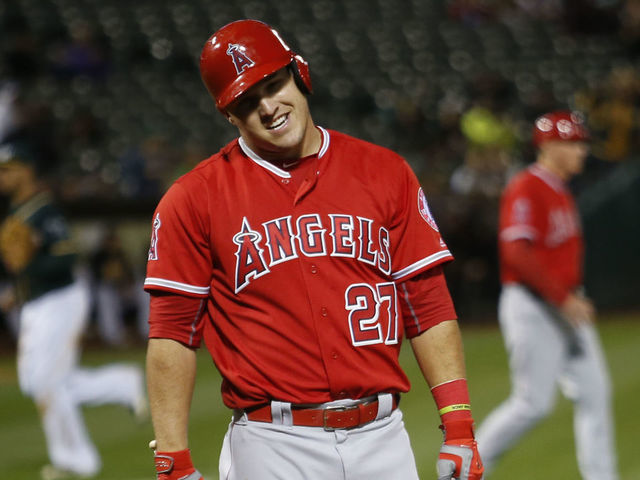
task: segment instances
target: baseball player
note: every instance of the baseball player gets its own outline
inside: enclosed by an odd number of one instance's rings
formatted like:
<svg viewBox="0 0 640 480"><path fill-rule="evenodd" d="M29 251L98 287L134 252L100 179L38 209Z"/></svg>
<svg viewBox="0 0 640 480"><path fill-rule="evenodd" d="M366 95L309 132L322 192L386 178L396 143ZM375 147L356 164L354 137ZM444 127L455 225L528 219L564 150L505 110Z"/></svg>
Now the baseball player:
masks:
<svg viewBox="0 0 640 480"><path fill-rule="evenodd" d="M557 111L541 116L534 123L533 140L538 152L536 162L513 179L503 193L500 210L499 242L502 290L499 302L499 320L506 344L512 377L512 391L510 397L488 416L477 431L480 452L489 472L500 456L552 410L557 386L574 403L575 437L579 469L584 480L617 480L613 427L610 403L610 383L603 353L594 324L594 306L581 289L582 275L583 241L578 213L566 182L581 171L588 151L588 133L579 115L568 111Z"/></svg>
<svg viewBox="0 0 640 480"><path fill-rule="evenodd" d="M75 251L71 244L67 223L38 177L40 161L26 140L16 139L0 145L0 192L10 197L10 210L0 227L0 254L4 267L15 279L15 299L21 305L17 363L19 384L22 391L34 400L40 414L51 464L44 467L41 474L43 480L64 479L74 475L83 478L96 474L101 466L99 455L86 430L81 413L81 406L114 403L122 404L141 416L148 410L142 369L136 366L112 365L94 369L78 368L79 341L88 317L89 301L88 287L74 277Z"/></svg>
<svg viewBox="0 0 640 480"><path fill-rule="evenodd" d="M193 465L188 447L187 424L195 374L195 350L203 339L223 378L222 399L233 412L219 460L220 479L418 479L417 469L398 403L410 385L397 360L404 334L409 339L441 414L444 442L437 465L439 479L480 479L483 472L474 437L459 329L441 267L452 258L429 211L426 198L407 162L390 150L314 125L306 98L312 89L307 62L290 50L276 31L260 21L242 20L225 25L207 41L201 53L200 73L220 112L238 129L240 136L172 184L154 212L145 288L151 293L150 332L147 361L148 385L155 436L155 464L159 480L202 479Z"/></svg>

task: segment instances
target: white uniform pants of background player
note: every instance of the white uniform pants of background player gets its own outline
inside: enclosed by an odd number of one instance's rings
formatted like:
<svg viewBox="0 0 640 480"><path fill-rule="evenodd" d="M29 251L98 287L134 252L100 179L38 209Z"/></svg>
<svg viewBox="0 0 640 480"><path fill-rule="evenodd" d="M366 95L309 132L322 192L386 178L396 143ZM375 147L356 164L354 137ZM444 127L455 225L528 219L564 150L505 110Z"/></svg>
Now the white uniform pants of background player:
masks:
<svg viewBox="0 0 640 480"><path fill-rule="evenodd" d="M118 403L134 409L145 395L142 371L137 367L126 365L114 365L93 369L82 369L77 367L80 338L87 320L89 305L89 292L82 283L78 282L69 286L52 291L25 304L21 312L18 351L18 374L21 390L36 401L40 412L50 460L55 467L84 475L92 475L99 471L101 464L99 456L86 431L80 408L84 404Z"/></svg>
<svg viewBox="0 0 640 480"><path fill-rule="evenodd" d="M381 403L377 419L361 427L345 430L326 431L320 427L291 426L291 404L280 402L272 402L273 423L249 421L243 413L236 415L225 436L219 462L221 480L369 480L374 479L397 480L417 480L418 476L409 438L405 429L401 411L397 409L391 413L391 395L383 393L384 399ZM327 404L346 404L342 401Z"/></svg>
<svg viewBox="0 0 640 480"><path fill-rule="evenodd" d="M476 436L481 457L488 473L502 454L551 411L554 405L557 385L574 406L574 432L579 469L584 480L617 480L613 426L610 402L611 388L606 364L596 329L592 324L573 329L558 315L557 311L519 285L503 286L499 304L499 319L508 355L512 381L512 390L509 398L490 414L480 426Z"/></svg>

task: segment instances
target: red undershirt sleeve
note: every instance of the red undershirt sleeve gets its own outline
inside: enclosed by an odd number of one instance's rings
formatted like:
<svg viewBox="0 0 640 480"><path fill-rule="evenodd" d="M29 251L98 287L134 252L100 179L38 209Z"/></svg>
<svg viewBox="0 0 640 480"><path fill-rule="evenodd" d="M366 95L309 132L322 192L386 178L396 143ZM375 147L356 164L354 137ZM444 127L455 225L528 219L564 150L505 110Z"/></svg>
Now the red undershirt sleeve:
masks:
<svg viewBox="0 0 640 480"><path fill-rule="evenodd" d="M202 318L207 299L187 296L158 291L152 291L150 300L149 329L149 338L163 338L172 339L192 348L199 348L202 338L203 325Z"/></svg>
<svg viewBox="0 0 640 480"><path fill-rule="evenodd" d="M502 261L509 265L516 271L524 284L552 304L559 305L564 301L570 292L558 282L554 277L549 275L547 271L542 268L537 260L531 244L528 240L524 239L518 239L520 240L501 242L501 251Z"/></svg>
<svg viewBox="0 0 640 480"><path fill-rule="evenodd" d="M410 338L414 337L443 321L458 319L455 310L446 282L442 266L436 266L413 277L399 285L400 306L404 319L406 336Z"/></svg>

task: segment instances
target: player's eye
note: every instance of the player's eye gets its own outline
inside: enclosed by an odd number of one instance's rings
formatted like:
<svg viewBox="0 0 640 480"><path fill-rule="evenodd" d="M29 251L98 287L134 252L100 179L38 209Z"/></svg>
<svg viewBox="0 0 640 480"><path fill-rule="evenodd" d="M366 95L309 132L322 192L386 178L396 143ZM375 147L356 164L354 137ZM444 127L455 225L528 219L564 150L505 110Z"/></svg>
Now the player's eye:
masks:
<svg viewBox="0 0 640 480"><path fill-rule="evenodd" d="M234 106L230 109L234 115L239 117L243 117L247 115L257 108L260 100L258 96L247 95L238 100Z"/></svg>
<svg viewBox="0 0 640 480"><path fill-rule="evenodd" d="M272 95L278 92L284 85L286 81L286 79L285 79L277 77L275 79L267 84L266 89L267 94Z"/></svg>

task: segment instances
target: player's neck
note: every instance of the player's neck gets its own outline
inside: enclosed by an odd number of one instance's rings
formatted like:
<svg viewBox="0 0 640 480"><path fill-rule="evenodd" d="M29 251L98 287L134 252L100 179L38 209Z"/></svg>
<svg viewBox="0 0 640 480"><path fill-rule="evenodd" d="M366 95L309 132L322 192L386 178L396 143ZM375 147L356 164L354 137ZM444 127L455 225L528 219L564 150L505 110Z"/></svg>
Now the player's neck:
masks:
<svg viewBox="0 0 640 480"><path fill-rule="evenodd" d="M536 165L548 173L556 177L563 182L567 182L570 178L566 171L561 168L554 162L546 156L540 155L536 161Z"/></svg>
<svg viewBox="0 0 640 480"><path fill-rule="evenodd" d="M322 145L322 134L319 128L310 120L310 127L308 130L308 134L306 135L304 140L300 157L302 158L310 156L318 153Z"/></svg>

